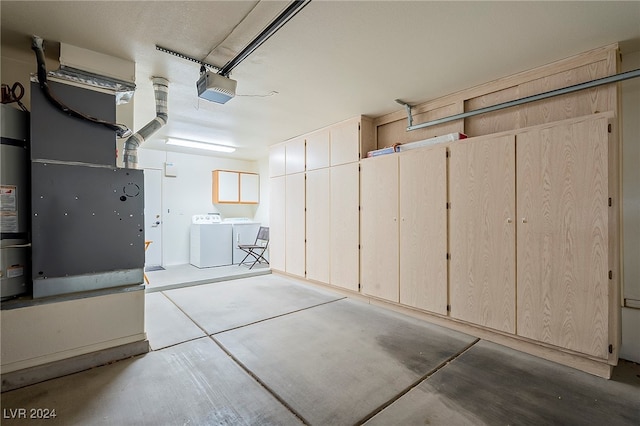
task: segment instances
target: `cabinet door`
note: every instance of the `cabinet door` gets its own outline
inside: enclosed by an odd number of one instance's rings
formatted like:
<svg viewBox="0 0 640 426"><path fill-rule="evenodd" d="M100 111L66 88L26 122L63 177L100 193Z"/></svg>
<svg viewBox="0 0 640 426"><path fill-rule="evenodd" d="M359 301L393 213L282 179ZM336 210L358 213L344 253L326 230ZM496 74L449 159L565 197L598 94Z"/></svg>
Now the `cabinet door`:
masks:
<svg viewBox="0 0 640 426"><path fill-rule="evenodd" d="M361 162L361 283L363 293L395 302L399 302L398 253L399 247L398 224L398 158L395 154L367 159Z"/></svg>
<svg viewBox="0 0 640 426"><path fill-rule="evenodd" d="M260 186L259 183L259 175L252 173L239 173L240 183L240 203L253 204L259 203Z"/></svg>
<svg viewBox="0 0 640 426"><path fill-rule="evenodd" d="M306 183L306 196L307 200L306 215L306 264L307 278L329 284L330 272L330 212L329 205L330 199L329 168L307 172Z"/></svg>
<svg viewBox="0 0 640 426"><path fill-rule="evenodd" d="M269 147L269 177L283 176L286 172L285 165L285 143L280 144Z"/></svg>
<svg viewBox="0 0 640 426"><path fill-rule="evenodd" d="M515 136L509 135L497 138L475 138L466 142L456 142L449 147L451 155L449 165L450 188L450 292L451 316L476 324L515 334L515 225L514 221L515 207Z"/></svg>
<svg viewBox="0 0 640 426"><path fill-rule="evenodd" d="M607 120L602 118L531 131L517 135L518 231L517 259L518 263L518 335L602 358L608 357L608 293L608 147Z"/></svg>
<svg viewBox="0 0 640 426"><path fill-rule="evenodd" d="M239 172L216 170L213 173L213 203L239 203L240 200L239 195Z"/></svg>
<svg viewBox="0 0 640 426"><path fill-rule="evenodd" d="M286 180L285 176L271 178L270 183L270 205L269 228L270 226L269 257L270 267L275 270L281 271L285 272L285 231L286 203Z"/></svg>
<svg viewBox="0 0 640 426"><path fill-rule="evenodd" d="M305 277L305 173L299 173L286 176L286 199L285 236L286 240L285 245L285 262L286 272L301 277Z"/></svg>
<svg viewBox="0 0 640 426"><path fill-rule="evenodd" d="M330 161L331 166L360 161L360 121L356 119L352 119L333 126L330 131Z"/></svg>
<svg viewBox="0 0 640 426"><path fill-rule="evenodd" d="M329 129L323 129L306 136L306 156L307 170L313 170L321 168L329 167L330 163L329 154Z"/></svg>
<svg viewBox="0 0 640 426"><path fill-rule="evenodd" d="M330 205L331 228L330 232L331 248L331 269L330 284L358 292L360 265L360 255L358 247L360 234L359 217L359 163L351 163L330 168L331 201Z"/></svg>
<svg viewBox="0 0 640 426"><path fill-rule="evenodd" d="M446 315L447 297L447 210L446 149L443 145L438 147L414 150L399 155L400 247L400 303L414 307Z"/></svg>
<svg viewBox="0 0 640 426"><path fill-rule="evenodd" d="M300 138L286 142L285 147L285 168L286 174L300 173L305 171L305 138Z"/></svg>

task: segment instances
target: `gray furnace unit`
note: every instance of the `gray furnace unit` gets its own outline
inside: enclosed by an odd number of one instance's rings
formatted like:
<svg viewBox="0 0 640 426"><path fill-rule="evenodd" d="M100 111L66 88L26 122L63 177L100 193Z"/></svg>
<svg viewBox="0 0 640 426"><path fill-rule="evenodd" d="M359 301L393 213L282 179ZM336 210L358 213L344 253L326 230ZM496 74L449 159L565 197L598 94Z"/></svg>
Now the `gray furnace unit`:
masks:
<svg viewBox="0 0 640 426"><path fill-rule="evenodd" d="M144 263L144 205L143 170L116 168L116 136L113 130L66 114L47 100L36 83L31 83L31 198L33 298L115 287L142 283ZM87 115L115 123L115 95L48 80L50 89L62 103Z"/></svg>

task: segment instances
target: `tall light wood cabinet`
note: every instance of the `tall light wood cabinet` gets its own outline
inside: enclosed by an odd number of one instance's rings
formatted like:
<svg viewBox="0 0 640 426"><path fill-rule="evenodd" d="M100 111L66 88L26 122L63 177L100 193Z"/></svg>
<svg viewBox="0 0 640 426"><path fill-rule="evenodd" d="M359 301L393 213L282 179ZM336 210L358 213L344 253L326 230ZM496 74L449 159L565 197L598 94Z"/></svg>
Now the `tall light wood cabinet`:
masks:
<svg viewBox="0 0 640 426"><path fill-rule="evenodd" d="M586 119L517 134L517 205L517 254L518 276L517 283L518 335L571 350L606 359L609 345L614 342L609 335L610 321L609 302L613 286L608 276L610 268L609 245L609 180L608 161L609 139L607 118Z"/></svg>
<svg viewBox="0 0 640 426"><path fill-rule="evenodd" d="M285 237L286 195L286 176L279 176L270 178L270 214L269 225L270 229L269 256L270 267L276 270L285 271Z"/></svg>
<svg viewBox="0 0 640 426"><path fill-rule="evenodd" d="M361 231L360 235L361 247L360 255L361 275L361 293L399 303L399 277L398 272L399 264L398 197L399 169L397 155L389 155L367 159L361 163Z"/></svg>
<svg viewBox="0 0 640 426"><path fill-rule="evenodd" d="M359 252L360 230L359 215L360 185L359 166L357 162L330 167L330 220L331 224L330 231L330 284L358 292L360 279L359 273L360 257Z"/></svg>
<svg viewBox="0 0 640 426"><path fill-rule="evenodd" d="M399 154L399 206L400 216L399 265L400 303L410 306L445 315L447 311L447 208L447 152L444 146L413 150Z"/></svg>
<svg viewBox="0 0 640 426"><path fill-rule="evenodd" d="M308 279L324 283L329 283L330 277L330 195L329 144L330 138L328 129L323 129L305 136L306 146L306 246L306 275Z"/></svg>
<svg viewBox="0 0 640 426"><path fill-rule="evenodd" d="M516 320L515 205L515 136L508 135L500 137L487 137L475 138L451 144L449 161L450 221L450 313L452 317L505 332L516 333Z"/></svg>
<svg viewBox="0 0 640 426"><path fill-rule="evenodd" d="M305 187L305 173L286 174L285 219L285 270L287 273L301 277L305 277Z"/></svg>
<svg viewBox="0 0 640 426"><path fill-rule="evenodd" d="M306 270L308 279L326 283L330 281L330 211L330 171L328 167L315 170L308 171L306 176Z"/></svg>

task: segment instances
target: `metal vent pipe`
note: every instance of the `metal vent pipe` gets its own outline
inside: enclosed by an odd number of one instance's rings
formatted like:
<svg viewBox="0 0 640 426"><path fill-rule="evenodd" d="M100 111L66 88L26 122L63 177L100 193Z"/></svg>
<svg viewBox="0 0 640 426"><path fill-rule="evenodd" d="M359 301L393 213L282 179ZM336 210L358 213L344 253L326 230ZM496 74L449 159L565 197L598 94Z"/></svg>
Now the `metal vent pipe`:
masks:
<svg viewBox="0 0 640 426"><path fill-rule="evenodd" d="M124 164L125 168L137 168L137 151L139 146L153 134L166 124L168 120L168 91L169 81L161 76L152 78L156 104L156 117L147 124L141 129L126 140L124 147Z"/></svg>

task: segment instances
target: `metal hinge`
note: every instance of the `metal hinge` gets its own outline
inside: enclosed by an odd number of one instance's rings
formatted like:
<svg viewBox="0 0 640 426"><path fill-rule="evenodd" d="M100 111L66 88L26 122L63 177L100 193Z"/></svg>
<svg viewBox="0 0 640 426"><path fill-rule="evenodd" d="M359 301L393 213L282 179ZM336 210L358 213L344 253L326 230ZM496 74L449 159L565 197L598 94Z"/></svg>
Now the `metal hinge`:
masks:
<svg viewBox="0 0 640 426"><path fill-rule="evenodd" d="M451 156L450 151L448 150L446 150L446 158L452 157Z"/></svg>
<svg viewBox="0 0 640 426"><path fill-rule="evenodd" d="M446 254L446 259L449 260L451 259L451 254L449 253Z"/></svg>
<svg viewBox="0 0 640 426"><path fill-rule="evenodd" d="M612 133L612 124L608 124L608 133Z"/></svg>
<svg viewBox="0 0 640 426"><path fill-rule="evenodd" d="M361 289L361 285L362 284L358 283L358 288L359 292Z"/></svg>
<svg viewBox="0 0 640 426"><path fill-rule="evenodd" d="M452 203L448 202L446 204L446 209L451 209L451 204Z"/></svg>
<svg viewBox="0 0 640 426"><path fill-rule="evenodd" d="M612 205L612 199L610 196L608 199L608 206L611 207Z"/></svg>
<svg viewBox="0 0 640 426"><path fill-rule="evenodd" d="M449 312L451 311L451 305L447 305L446 307L446 311Z"/></svg>
<svg viewBox="0 0 640 426"><path fill-rule="evenodd" d="M608 348L608 351L611 355L613 352L613 346L611 343Z"/></svg>
<svg viewBox="0 0 640 426"><path fill-rule="evenodd" d="M613 279L613 274L612 270L609 270L608 275L610 280Z"/></svg>

